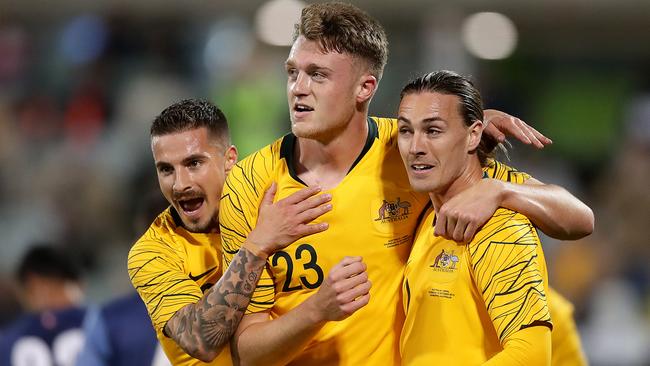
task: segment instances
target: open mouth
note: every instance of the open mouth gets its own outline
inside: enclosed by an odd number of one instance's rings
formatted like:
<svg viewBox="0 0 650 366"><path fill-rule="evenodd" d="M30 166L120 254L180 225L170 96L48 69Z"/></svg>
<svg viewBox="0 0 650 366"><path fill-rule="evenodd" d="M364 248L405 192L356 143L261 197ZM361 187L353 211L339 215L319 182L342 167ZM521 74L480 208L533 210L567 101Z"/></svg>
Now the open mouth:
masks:
<svg viewBox="0 0 650 366"><path fill-rule="evenodd" d="M196 197L198 198L192 198L188 199L178 200L178 203L181 209L185 214L190 215L197 212L202 206L204 202L204 198L200 197Z"/></svg>
<svg viewBox="0 0 650 366"><path fill-rule="evenodd" d="M429 170L433 168L433 165L423 164L411 164L411 169L415 171L425 171Z"/></svg>
<svg viewBox="0 0 650 366"><path fill-rule="evenodd" d="M313 108L304 104L302 104L298 103L294 105L294 111L299 112L310 112L314 110Z"/></svg>

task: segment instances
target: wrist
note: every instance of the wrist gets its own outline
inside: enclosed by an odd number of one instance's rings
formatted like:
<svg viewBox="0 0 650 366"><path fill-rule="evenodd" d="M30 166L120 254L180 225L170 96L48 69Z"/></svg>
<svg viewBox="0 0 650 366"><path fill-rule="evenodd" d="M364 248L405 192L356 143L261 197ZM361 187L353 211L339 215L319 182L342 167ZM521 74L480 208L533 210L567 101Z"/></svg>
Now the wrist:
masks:
<svg viewBox="0 0 650 366"><path fill-rule="evenodd" d="M253 250L257 249L257 251L262 253L267 257L271 256L275 251L272 246L272 243L269 243L265 240L266 236L262 235L257 235L256 229L253 229L247 237L245 242L249 242L250 244L254 246Z"/></svg>
<svg viewBox="0 0 650 366"><path fill-rule="evenodd" d="M319 306L322 302L319 298L317 291L316 293L303 302L306 311L304 312L311 323L315 325L326 322L326 318L323 311L321 310Z"/></svg>
<svg viewBox="0 0 650 366"><path fill-rule="evenodd" d="M259 245L248 239L245 239L247 240L243 243L242 248L245 249L257 257L265 260L271 255L268 253L261 247Z"/></svg>
<svg viewBox="0 0 650 366"><path fill-rule="evenodd" d="M511 198L514 192L513 193L512 185L506 182L497 179L493 179L494 183L493 184L497 196L498 206L501 207L508 207L508 202Z"/></svg>

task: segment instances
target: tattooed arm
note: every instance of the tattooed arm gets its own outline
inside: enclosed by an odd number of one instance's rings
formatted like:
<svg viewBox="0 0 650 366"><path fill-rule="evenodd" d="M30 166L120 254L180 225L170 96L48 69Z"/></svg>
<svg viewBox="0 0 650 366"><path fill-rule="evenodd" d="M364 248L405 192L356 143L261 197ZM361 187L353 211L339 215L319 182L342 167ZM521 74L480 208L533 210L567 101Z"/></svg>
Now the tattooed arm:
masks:
<svg viewBox="0 0 650 366"><path fill-rule="evenodd" d="M195 304L190 304L177 311L164 328L165 334L173 338L176 342L186 353L204 362L209 362L216 357L235 331L242 317L262 271L266 263L266 255L262 253L256 254L245 245L235 256L232 262L223 276L214 286L205 293L204 297Z"/></svg>
<svg viewBox="0 0 650 366"><path fill-rule="evenodd" d="M176 312L164 327L164 333L173 339L188 354L207 363L216 357L235 332L253 293L269 255L300 238L328 229L327 223L309 224L314 219L331 210L329 193L318 195L320 188L305 188L274 204L273 199L277 187L273 184L266 193L260 206L257 224L235 256L220 280L196 303L187 305Z"/></svg>

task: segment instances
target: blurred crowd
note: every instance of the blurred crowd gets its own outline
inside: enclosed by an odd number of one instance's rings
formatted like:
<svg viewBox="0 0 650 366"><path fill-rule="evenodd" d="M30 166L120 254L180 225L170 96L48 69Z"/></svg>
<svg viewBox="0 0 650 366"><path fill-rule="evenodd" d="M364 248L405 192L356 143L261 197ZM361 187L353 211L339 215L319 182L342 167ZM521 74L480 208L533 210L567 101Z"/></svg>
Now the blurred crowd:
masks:
<svg viewBox="0 0 650 366"><path fill-rule="evenodd" d="M138 204L148 194L158 188L149 145L148 129L152 118L166 106L185 97L206 97L219 105L230 121L233 139L242 157L288 131L283 64L288 48L265 45L255 39L245 17L225 16L195 20L172 16L147 20L120 13L101 16L88 14L43 22L33 18L0 18L0 228L2 235L0 262L0 326L6 326L24 310L24 297L15 275L20 259L34 243L49 242L83 266L87 304L99 304L131 291L126 272L126 256L131 244L143 232L142 225L133 225ZM613 67L619 61L607 57L591 63L595 55L541 57L523 42L521 50L505 61L477 63L469 70L484 94L487 107L502 109L525 120L554 140L554 145L540 152L516 143L510 152L511 164L545 182L563 185L593 208L597 220L594 234L577 242L557 242L544 237L552 285L572 301L588 358L595 365L650 365L650 245L646 229L650 219L650 70L626 67L640 62ZM406 42L417 43L404 27L416 27L393 20L386 24L392 46L385 78L371 108L371 115L393 116L399 89L406 80L422 71L442 67L454 69L454 65L424 65L417 45L405 46Z"/></svg>

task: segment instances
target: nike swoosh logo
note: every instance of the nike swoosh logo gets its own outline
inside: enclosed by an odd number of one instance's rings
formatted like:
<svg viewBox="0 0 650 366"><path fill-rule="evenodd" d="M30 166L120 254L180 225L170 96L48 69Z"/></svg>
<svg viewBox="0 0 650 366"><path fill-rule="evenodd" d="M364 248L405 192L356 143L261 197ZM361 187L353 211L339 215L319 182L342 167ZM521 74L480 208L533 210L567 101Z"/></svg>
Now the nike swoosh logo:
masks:
<svg viewBox="0 0 650 366"><path fill-rule="evenodd" d="M205 272L195 276L190 273L189 276L191 280L195 281L195 282L204 277L217 268L217 266L213 267L214 268L209 269Z"/></svg>

